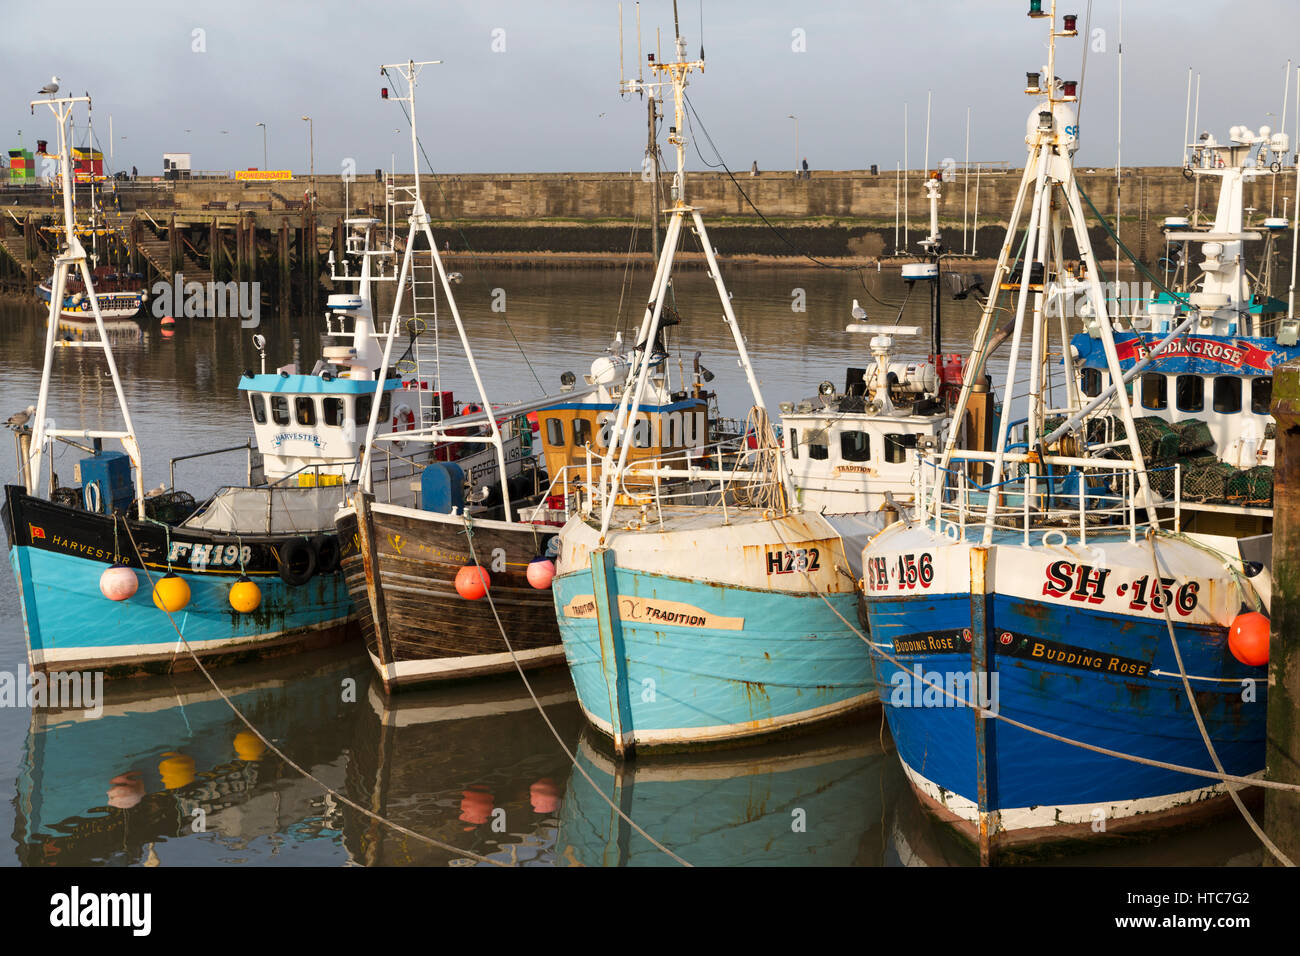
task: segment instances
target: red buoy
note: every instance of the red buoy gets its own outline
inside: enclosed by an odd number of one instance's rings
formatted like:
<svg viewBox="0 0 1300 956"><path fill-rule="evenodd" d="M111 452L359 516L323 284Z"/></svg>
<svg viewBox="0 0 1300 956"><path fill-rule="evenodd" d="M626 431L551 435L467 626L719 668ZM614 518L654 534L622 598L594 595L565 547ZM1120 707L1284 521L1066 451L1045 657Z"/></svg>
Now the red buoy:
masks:
<svg viewBox="0 0 1300 956"><path fill-rule="evenodd" d="M490 585L490 577L486 569L478 566L466 565L458 570L455 580L455 587L459 595L466 600L479 600L485 596Z"/></svg>
<svg viewBox="0 0 1300 956"><path fill-rule="evenodd" d="M1237 615L1230 627L1228 644L1230 652L1239 661L1249 666L1265 666L1269 659L1270 625L1269 619L1263 614L1258 612L1248 612Z"/></svg>

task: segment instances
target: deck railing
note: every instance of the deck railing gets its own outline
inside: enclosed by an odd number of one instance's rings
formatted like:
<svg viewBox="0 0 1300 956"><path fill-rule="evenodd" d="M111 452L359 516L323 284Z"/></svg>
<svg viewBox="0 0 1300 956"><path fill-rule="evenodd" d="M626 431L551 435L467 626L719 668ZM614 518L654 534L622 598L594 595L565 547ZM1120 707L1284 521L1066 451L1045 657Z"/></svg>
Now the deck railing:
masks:
<svg viewBox="0 0 1300 956"><path fill-rule="evenodd" d="M954 452L946 469L935 456L923 455L918 459L918 500L924 504L923 522L955 540L964 540L969 528L1019 532L1027 546L1040 531L1042 543L1075 541L1085 545L1090 534L1123 532L1136 542L1140 526L1152 525L1181 530L1181 465L1150 468L1122 459L1091 459L1005 453L1003 461L1018 473L995 483L983 483L972 476L990 469L996 455L990 452ZM1142 474L1151 482L1167 485L1171 493L1165 497L1152 490L1157 510L1149 515L1140 491Z"/></svg>

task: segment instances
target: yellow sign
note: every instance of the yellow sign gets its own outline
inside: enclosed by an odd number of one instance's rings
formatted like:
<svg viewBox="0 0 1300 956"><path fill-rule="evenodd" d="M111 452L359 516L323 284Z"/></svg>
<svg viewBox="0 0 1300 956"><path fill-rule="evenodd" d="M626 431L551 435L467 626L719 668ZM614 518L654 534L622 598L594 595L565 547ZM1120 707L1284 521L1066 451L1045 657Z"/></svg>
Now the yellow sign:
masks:
<svg viewBox="0 0 1300 956"><path fill-rule="evenodd" d="M292 179L292 170L237 170L234 179L244 181L280 181Z"/></svg>
<svg viewBox="0 0 1300 956"><path fill-rule="evenodd" d="M729 630L742 630L744 625L744 618L719 616L685 603L653 599L619 596L618 602L620 620L645 624ZM597 617L594 595L575 595L564 608L564 615L569 618L593 618Z"/></svg>

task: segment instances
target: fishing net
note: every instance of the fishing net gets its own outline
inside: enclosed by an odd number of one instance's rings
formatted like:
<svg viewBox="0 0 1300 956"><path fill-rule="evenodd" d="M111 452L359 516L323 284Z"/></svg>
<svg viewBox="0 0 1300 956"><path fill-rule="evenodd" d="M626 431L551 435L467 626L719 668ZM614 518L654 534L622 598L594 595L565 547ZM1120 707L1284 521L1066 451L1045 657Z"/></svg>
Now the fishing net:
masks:
<svg viewBox="0 0 1300 956"><path fill-rule="evenodd" d="M1181 476L1181 496L1186 501L1221 503L1227 500L1229 483L1238 470L1233 467L1210 456L1205 457L1185 457L1178 460L1182 467ZM1172 472L1170 472L1169 487L1167 494L1172 494Z"/></svg>
<svg viewBox="0 0 1300 956"><path fill-rule="evenodd" d="M1162 419L1152 416L1147 416L1134 419L1135 432L1140 450L1144 460L1149 464L1172 462L1179 456L1181 440L1179 432ZM1108 429L1114 440L1121 440L1124 434L1123 424L1113 416L1108 416ZM1127 441L1115 446L1113 450L1117 457L1128 460L1132 457Z"/></svg>
<svg viewBox="0 0 1300 956"><path fill-rule="evenodd" d="M1261 465L1237 472L1229 479L1227 487L1227 498L1230 504L1260 506L1271 505L1273 493L1273 466Z"/></svg>

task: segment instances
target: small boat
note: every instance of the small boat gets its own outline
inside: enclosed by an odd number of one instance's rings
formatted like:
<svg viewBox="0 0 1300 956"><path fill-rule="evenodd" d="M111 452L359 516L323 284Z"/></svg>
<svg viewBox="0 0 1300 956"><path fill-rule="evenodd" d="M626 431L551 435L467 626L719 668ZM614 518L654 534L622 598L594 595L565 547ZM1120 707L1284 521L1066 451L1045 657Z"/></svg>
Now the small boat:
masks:
<svg viewBox="0 0 1300 956"><path fill-rule="evenodd" d="M684 85L703 62L685 60L685 41L678 36L676 60L648 64L674 92L676 124L669 136L677 155L673 205L660 257L600 469L583 479L580 510L563 526L553 592L568 665L584 712L622 757L639 748L715 745L843 718L876 702L867 649L852 627L857 593L843 539L823 516L800 509L702 215L686 201ZM640 406L684 389L669 383L671 370L661 338L675 253L688 225L696 232L755 404L739 448L706 447L655 459L632 459L631 452L646 439Z"/></svg>
<svg viewBox="0 0 1300 956"><path fill-rule="evenodd" d="M1101 408L1126 376L1071 160L1077 144L1076 84L1055 77L1056 38L1075 35L1071 17L1059 32L1053 3L1046 75L1031 74L1028 92L1037 98L1027 126L1028 159L954 415L959 421L983 377L1002 292L1010 292L1015 316L1004 396L1028 369L1027 415L1019 424L998 422L994 451L959 448L953 432L941 453L921 456L919 516L887 527L864 547L863 615L870 628L881 698L905 773L926 809L979 849L982 862L1050 852L1075 842L1122 838L1200 820L1227 805L1226 783L1152 764L1152 760L1214 774L1216 754L1228 774L1246 777L1264 770L1265 668L1228 637L1230 628L1264 628L1270 584L1267 568L1245 555L1237 539L1183 530L1178 482L1158 491L1159 471L1128 402L1119 401L1103 429ZM1077 390L1065 319L1067 305L1080 295L1112 384L1087 403ZM1058 329L1062 380L1052 389L1049 337ZM1011 262L1021 221L1025 223L1024 258ZM1069 740L1123 754L1131 760L1082 748ZM1204 312L1184 299L1190 320Z"/></svg>
<svg viewBox="0 0 1300 956"><path fill-rule="evenodd" d="M344 478L355 475L360 442L352 423L372 409L377 356L370 317L370 259L390 252L365 247L359 303L346 309L356 332L334 331L351 342L337 365L325 360L309 375L290 364L273 373L246 371L238 384L247 394L257 442L179 456L171 461L169 482L146 494L140 450L84 249L75 231L70 179L64 163L65 254L57 258L39 397L29 423L15 430L20 484L6 485L3 520L23 613L30 666L37 671L95 669L114 677L190 668L197 657L212 665L282 654L343 640L351 635L352 603L339 568L341 552L332 517L344 495ZM52 384L55 355L74 345L84 357L101 351L123 423L121 428L71 429L54 427ZM246 485L225 487L201 502L175 484L176 465L237 452L247 456ZM97 335L66 340L55 316L71 270L78 269L89 293ZM50 462L56 442L81 451L71 485L61 483ZM409 487L413 464L382 462L374 465L396 489ZM85 97L37 101L57 112L62 140L73 107ZM374 411L387 413L394 382ZM121 443L122 451L103 448L105 440ZM265 340L254 340L265 356Z"/></svg>

